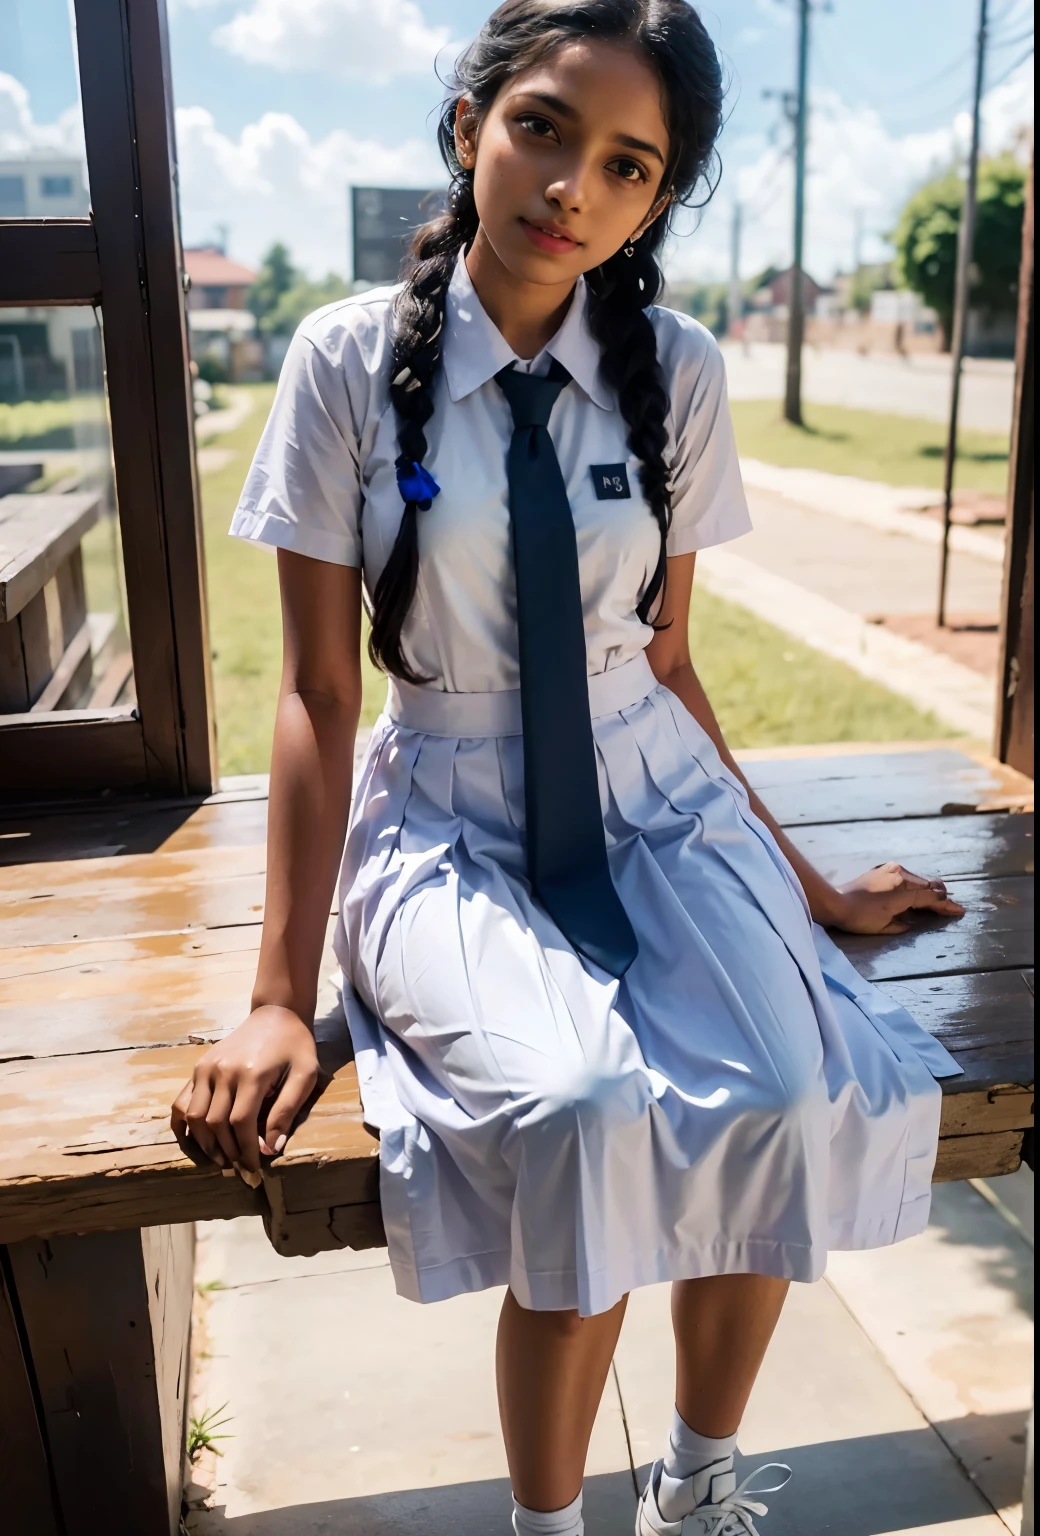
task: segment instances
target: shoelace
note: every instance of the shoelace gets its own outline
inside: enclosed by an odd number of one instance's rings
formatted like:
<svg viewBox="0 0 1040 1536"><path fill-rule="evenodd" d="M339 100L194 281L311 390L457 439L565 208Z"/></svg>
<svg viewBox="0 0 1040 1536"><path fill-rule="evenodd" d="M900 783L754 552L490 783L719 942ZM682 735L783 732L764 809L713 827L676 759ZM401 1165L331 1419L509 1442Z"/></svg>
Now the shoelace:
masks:
<svg viewBox="0 0 1040 1536"><path fill-rule="evenodd" d="M716 1504L701 1505L693 1512L697 1517L714 1516L720 1523L710 1528L710 1536L760 1536L751 1516L764 1516L768 1511L767 1506L749 1495L771 1494L784 1488L792 1476L792 1469L785 1464L769 1463L757 1468L735 1488L733 1492ZM785 1474L780 1481L761 1487L752 1486L761 1473L777 1471Z"/></svg>

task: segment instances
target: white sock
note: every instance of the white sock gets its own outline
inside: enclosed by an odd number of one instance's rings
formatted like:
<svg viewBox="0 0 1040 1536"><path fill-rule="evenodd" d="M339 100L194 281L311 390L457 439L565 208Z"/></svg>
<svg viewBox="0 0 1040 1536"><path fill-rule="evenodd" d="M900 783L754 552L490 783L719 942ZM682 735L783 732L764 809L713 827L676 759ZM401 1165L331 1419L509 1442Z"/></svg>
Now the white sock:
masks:
<svg viewBox="0 0 1040 1536"><path fill-rule="evenodd" d="M694 1510L696 1500L691 1479L699 1472L719 1462L719 1472L731 1469L737 1434L717 1439L703 1436L691 1429L676 1409L673 1413L673 1420L658 1493L658 1504L661 1514L669 1521L679 1521Z"/></svg>
<svg viewBox="0 0 1040 1536"><path fill-rule="evenodd" d="M555 1511L543 1512L530 1510L521 1505L514 1497L513 1530L516 1536L584 1536L584 1525L582 1517L583 1496L580 1491L575 1500L564 1508Z"/></svg>

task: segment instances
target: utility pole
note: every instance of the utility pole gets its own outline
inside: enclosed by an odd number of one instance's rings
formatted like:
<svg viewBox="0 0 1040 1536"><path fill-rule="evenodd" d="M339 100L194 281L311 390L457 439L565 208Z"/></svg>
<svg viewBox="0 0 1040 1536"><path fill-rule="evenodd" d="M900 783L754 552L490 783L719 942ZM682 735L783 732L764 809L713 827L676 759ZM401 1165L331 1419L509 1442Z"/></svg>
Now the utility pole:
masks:
<svg viewBox="0 0 1040 1536"><path fill-rule="evenodd" d="M968 163L966 188L958 234L953 321L951 344L951 387L948 430L944 457L943 520L937 612L937 627L945 627L949 556L949 540L952 517L953 483L956 458L961 374L965 345L975 227L981 123L981 100L984 78L988 0L979 0L979 14L976 44L971 145Z"/></svg>
<svg viewBox="0 0 1040 1536"><path fill-rule="evenodd" d="M732 337L736 337L736 327L743 314L743 297L740 278L740 248L743 210L741 202L734 200L731 227L730 273L727 310L728 314L727 329Z"/></svg>
<svg viewBox="0 0 1040 1536"><path fill-rule="evenodd" d="M807 92L810 0L797 0L799 16L797 65L797 81L793 117L795 133L794 222L793 254L789 311L786 380L784 415L789 422L799 426L803 425L801 402L801 363L805 324L804 253L805 175L808 107Z"/></svg>

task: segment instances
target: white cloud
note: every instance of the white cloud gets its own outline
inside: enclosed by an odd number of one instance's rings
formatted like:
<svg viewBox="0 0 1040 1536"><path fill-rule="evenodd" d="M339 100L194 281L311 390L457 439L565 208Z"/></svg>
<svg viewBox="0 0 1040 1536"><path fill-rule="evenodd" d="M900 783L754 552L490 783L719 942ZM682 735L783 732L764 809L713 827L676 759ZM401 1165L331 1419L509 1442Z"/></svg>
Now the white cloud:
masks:
<svg viewBox="0 0 1040 1536"><path fill-rule="evenodd" d="M912 190L968 148L971 118L965 113L935 130L899 135L890 132L874 108L847 106L834 91L814 92L810 136L806 224L806 267L822 281L851 266L857 220L861 222L863 260L879 260L889 253L884 238ZM771 263L782 266L791 261L792 169L790 157L760 137L723 142L723 159L727 169L720 191L705 213L698 230L675 240L667 266L671 277L717 280L729 275L729 225L735 196L746 206L740 271L747 276ZM1025 64L984 97L984 152L995 153L1014 146L1033 117L1031 64Z"/></svg>
<svg viewBox="0 0 1040 1536"><path fill-rule="evenodd" d="M49 151L66 156L83 156L82 120L78 106L70 106L51 124L39 124L34 120L29 94L22 83L9 74L0 72L0 156L14 158L37 152Z"/></svg>
<svg viewBox="0 0 1040 1536"><path fill-rule="evenodd" d="M438 53L449 43L449 29L429 26L415 0L251 0L250 4L215 31L214 41L246 61L286 70L305 69L346 76L367 77L379 83L398 75L429 71Z"/></svg>
<svg viewBox="0 0 1040 1536"><path fill-rule="evenodd" d="M356 138L340 129L314 140L291 115L268 113L233 137L219 131L210 112L200 106L177 110L176 118L184 240L187 245L211 239L220 224L228 227L230 254L254 264L275 239L285 241L297 263L316 276L328 270L348 271L348 185L421 186L440 185L445 175L435 148L424 140L410 139L395 147Z"/></svg>

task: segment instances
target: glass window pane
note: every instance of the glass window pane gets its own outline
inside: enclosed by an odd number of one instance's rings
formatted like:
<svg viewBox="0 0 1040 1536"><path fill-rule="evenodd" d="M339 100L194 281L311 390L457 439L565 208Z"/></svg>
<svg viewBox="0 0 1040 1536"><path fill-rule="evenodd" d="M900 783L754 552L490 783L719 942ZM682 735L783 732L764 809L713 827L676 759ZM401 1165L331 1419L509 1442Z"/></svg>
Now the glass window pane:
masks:
<svg viewBox="0 0 1040 1536"><path fill-rule="evenodd" d="M103 340L98 315L89 306L0 308L0 715L129 705L134 695L104 376Z"/></svg>
<svg viewBox="0 0 1040 1536"><path fill-rule="evenodd" d="M0 218L83 217L89 212L89 204L75 45L69 0L0 0Z"/></svg>

